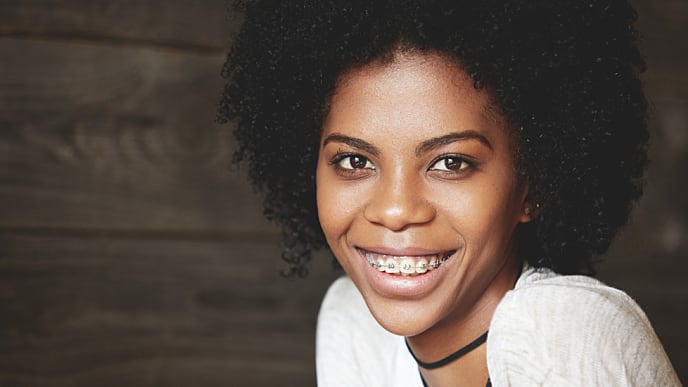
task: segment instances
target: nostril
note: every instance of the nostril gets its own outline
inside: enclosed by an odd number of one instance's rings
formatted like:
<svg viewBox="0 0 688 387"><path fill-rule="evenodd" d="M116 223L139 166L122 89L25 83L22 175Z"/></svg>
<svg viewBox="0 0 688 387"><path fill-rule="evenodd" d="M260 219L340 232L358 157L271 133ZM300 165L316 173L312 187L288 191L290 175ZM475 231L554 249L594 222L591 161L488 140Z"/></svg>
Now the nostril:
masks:
<svg viewBox="0 0 688 387"><path fill-rule="evenodd" d="M401 231L410 225L427 223L434 219L436 212L434 206L429 202L420 196L407 193L402 195L395 195L387 193L375 198L369 202L364 211L365 218L372 223L378 224L394 231Z"/></svg>

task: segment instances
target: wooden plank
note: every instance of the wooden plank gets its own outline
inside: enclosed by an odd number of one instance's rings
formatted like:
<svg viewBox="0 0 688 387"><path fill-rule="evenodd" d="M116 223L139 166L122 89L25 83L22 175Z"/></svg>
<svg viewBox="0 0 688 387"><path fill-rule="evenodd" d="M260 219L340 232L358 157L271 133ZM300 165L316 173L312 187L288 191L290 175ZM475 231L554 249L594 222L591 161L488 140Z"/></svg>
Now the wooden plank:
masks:
<svg viewBox="0 0 688 387"><path fill-rule="evenodd" d="M130 229L253 230L275 232L260 216L262 212L259 198L248 185L243 175L232 168L230 160L234 148L229 125L214 124L215 110L222 84L219 72L223 58L219 56L208 57L144 49L63 43L31 42L0 38L0 138L0 227L68 227L80 229Z"/></svg>
<svg viewBox="0 0 688 387"><path fill-rule="evenodd" d="M220 52L227 46L232 32L237 29L240 19L227 10L229 2L224 0L210 0L201 2L193 0L166 1L162 0L138 1L88 1L84 0L40 1L13 0L0 2L0 36L8 36L49 39L53 38L74 40L99 41L114 44L157 46L183 49L200 52Z"/></svg>
<svg viewBox="0 0 688 387"><path fill-rule="evenodd" d="M681 34L688 28L688 5L685 1L679 0L666 0L661 2L650 0L631 0L630 2L635 8L638 14L638 20L639 28L643 35L654 36L663 36L671 39L678 43L679 42L686 44Z"/></svg>
<svg viewBox="0 0 688 387"><path fill-rule="evenodd" d="M674 105L668 100L662 104L663 115L655 117L651 126L651 135L650 164L647 172L644 187L644 194L637 206L633 209L629 223L621 232L612 245L611 255L636 258L650 265L652 257L668 257L672 259L688 256L688 194L688 181L684 178L688 165L688 160L685 149L688 149L688 143L680 144L686 141L684 123L688 123L688 110Z"/></svg>
<svg viewBox="0 0 688 387"><path fill-rule="evenodd" d="M672 99L682 98L685 107L688 102L688 78L684 70L688 65L688 41L684 38L688 33L688 2L677 0L658 1L646 0L631 0L639 15L637 26L639 33L642 52L648 64L648 71L643 77L652 100L667 98Z"/></svg>
<svg viewBox="0 0 688 387"><path fill-rule="evenodd" d="M149 241L96 238L15 238L0 236L0 385L83 386L168 386L273 385L278 379L281 385L314 385L314 333L317 308L327 286L339 274L332 270L328 257L321 257L309 279L290 280L279 277L279 250L275 244Z"/></svg>

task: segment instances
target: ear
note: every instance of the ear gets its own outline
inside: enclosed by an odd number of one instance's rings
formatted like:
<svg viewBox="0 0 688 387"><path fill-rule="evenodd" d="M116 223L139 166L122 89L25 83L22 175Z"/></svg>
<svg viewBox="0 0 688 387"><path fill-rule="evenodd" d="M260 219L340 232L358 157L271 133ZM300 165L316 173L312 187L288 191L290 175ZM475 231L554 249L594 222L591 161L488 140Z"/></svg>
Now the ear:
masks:
<svg viewBox="0 0 688 387"><path fill-rule="evenodd" d="M530 222L538 216L540 209L540 203L534 203L530 201L525 201L523 208L523 214L521 215L520 222L525 223Z"/></svg>
<svg viewBox="0 0 688 387"><path fill-rule="evenodd" d="M529 187L527 183L523 183L523 187L519 203L520 203L521 213L519 218L519 222L523 223L527 223L531 221L537 217L540 208L540 204L536 202L530 197L529 192Z"/></svg>

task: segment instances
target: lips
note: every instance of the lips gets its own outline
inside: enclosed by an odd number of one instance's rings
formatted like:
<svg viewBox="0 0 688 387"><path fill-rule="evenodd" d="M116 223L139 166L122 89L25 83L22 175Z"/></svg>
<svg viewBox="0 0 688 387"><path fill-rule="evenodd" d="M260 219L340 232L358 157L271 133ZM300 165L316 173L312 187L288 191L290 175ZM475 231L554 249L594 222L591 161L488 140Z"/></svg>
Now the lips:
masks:
<svg viewBox="0 0 688 387"><path fill-rule="evenodd" d="M360 251L370 265L379 271L394 275L403 276L416 276L424 274L437 268L447 261L455 251L448 251L431 254L425 254L419 255L407 254L401 255L385 254L364 249L359 248Z"/></svg>
<svg viewBox="0 0 688 387"><path fill-rule="evenodd" d="M460 259L452 264L459 257L458 250L434 250L415 248L404 248L372 247L366 248L356 247L357 253L360 257L365 281L361 286L368 288L375 294L379 295L386 299L392 299L410 301L422 299L431 295L439 287L446 282L445 278L455 265L460 263Z"/></svg>

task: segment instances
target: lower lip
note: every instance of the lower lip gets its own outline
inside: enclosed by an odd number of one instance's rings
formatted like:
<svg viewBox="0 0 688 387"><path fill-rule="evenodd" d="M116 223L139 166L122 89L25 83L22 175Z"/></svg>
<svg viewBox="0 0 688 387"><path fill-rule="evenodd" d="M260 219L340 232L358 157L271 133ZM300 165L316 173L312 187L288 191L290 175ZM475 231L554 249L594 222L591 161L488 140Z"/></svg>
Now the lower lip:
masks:
<svg viewBox="0 0 688 387"><path fill-rule="evenodd" d="M390 274L379 270L368 263L362 251L357 249L357 250L363 261L368 282L376 292L386 297L395 298L416 299L421 298L429 294L440 285L449 265L452 263L455 258L456 252L446 261L438 267L423 274L410 276L406 276L395 274Z"/></svg>

